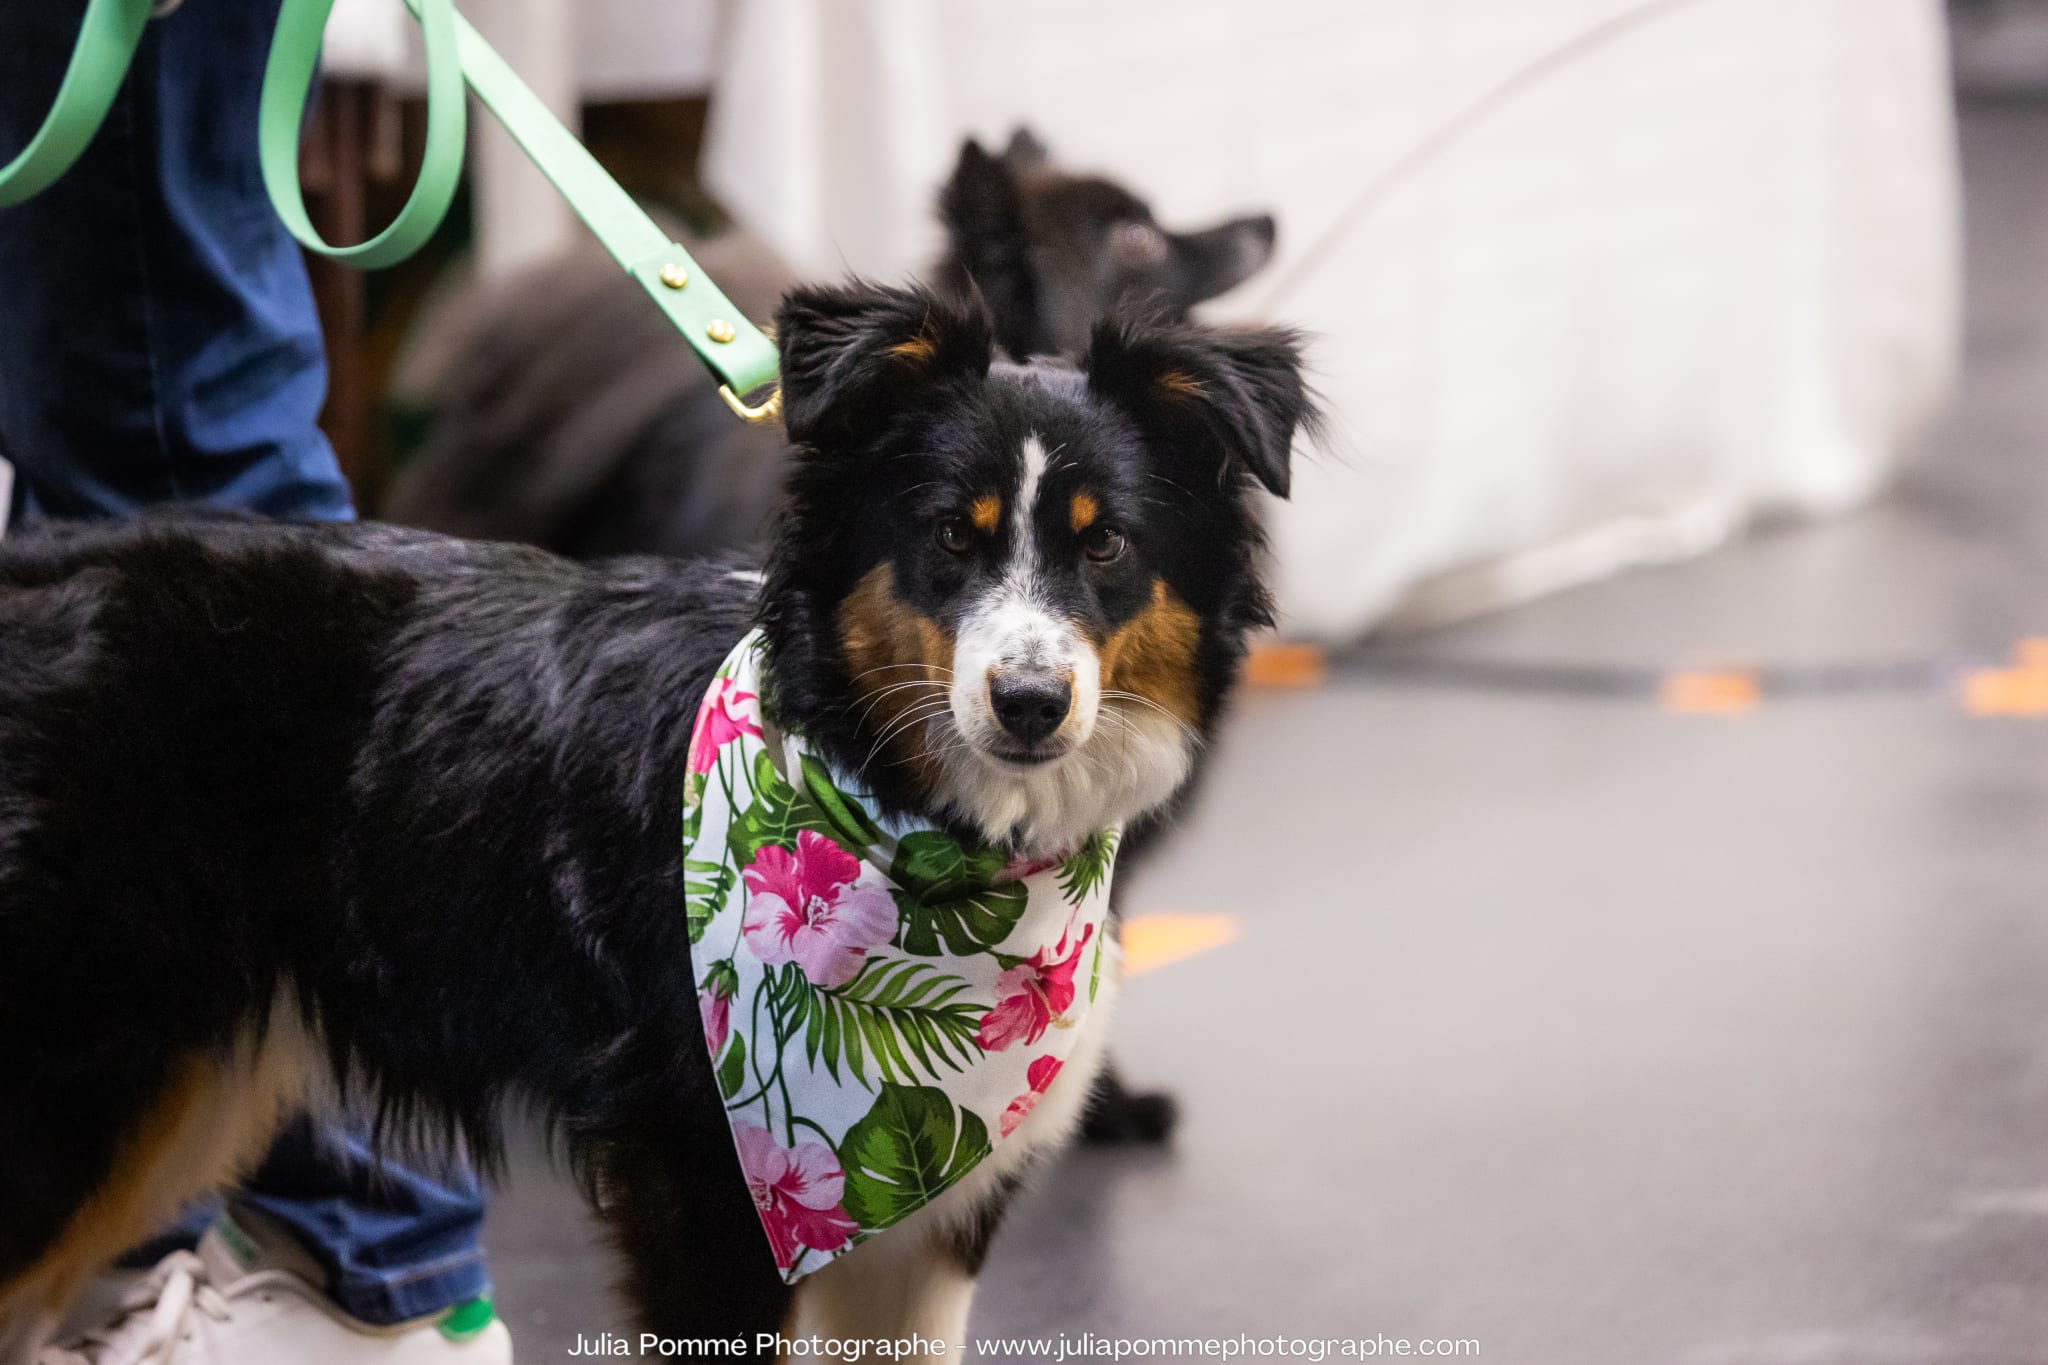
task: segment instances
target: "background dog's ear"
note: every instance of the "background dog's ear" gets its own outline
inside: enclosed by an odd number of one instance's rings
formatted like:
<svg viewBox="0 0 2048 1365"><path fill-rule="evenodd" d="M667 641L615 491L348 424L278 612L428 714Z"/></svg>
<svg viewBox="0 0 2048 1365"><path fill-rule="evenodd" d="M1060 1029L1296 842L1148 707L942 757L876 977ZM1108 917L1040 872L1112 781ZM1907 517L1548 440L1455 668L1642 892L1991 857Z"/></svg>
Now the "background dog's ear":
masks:
<svg viewBox="0 0 2048 1365"><path fill-rule="evenodd" d="M1000 341L1011 354L1026 354L1036 346L1035 323L1038 313L1022 201L1011 156L995 157L972 138L963 142L954 171L939 195L939 216L948 236L950 269L981 292L1000 328Z"/></svg>
<svg viewBox="0 0 2048 1365"><path fill-rule="evenodd" d="M1030 170L1045 164L1049 157L1048 148L1028 126L1019 125L1013 132L1003 157L1005 163L1014 170Z"/></svg>
<svg viewBox="0 0 2048 1365"><path fill-rule="evenodd" d="M985 377L994 354L987 308L978 297L946 298L922 290L884 287L857 282L842 286L802 286L787 293L776 317L783 418L788 437L797 445L824 446L874 433L909 405L949 384Z"/></svg>
<svg viewBox="0 0 2048 1365"><path fill-rule="evenodd" d="M1301 334L1285 328L1219 329L1112 318L1097 324L1085 366L1091 391L1122 408L1162 444L1232 470L1247 472L1276 497L1288 496L1292 445L1297 431L1315 427L1319 415L1302 373Z"/></svg>
<svg viewBox="0 0 2048 1365"><path fill-rule="evenodd" d="M1023 231L1020 200L1009 159L993 156L971 137L963 142L953 171L940 192L939 215L957 244L1000 242L1021 238Z"/></svg>

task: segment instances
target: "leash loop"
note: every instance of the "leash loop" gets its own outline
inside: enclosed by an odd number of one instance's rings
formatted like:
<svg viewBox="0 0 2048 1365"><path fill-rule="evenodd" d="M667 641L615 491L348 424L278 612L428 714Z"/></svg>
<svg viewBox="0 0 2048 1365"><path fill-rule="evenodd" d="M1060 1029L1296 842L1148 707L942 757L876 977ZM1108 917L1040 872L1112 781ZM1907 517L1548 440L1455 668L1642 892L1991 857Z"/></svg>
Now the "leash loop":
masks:
<svg viewBox="0 0 2048 1365"><path fill-rule="evenodd" d="M264 183L285 226L306 249L365 269L394 265L412 255L438 230L453 200L463 166L466 137L466 95L456 43L456 17L452 0L420 0L410 6L422 25L427 69L427 126L424 158L418 180L396 217L383 231L363 243L336 248L320 237L306 210L298 174L302 125L333 0L284 0L266 66L259 111L259 154Z"/></svg>
<svg viewBox="0 0 2048 1365"><path fill-rule="evenodd" d="M427 133L422 169L403 207L386 229L359 245L335 246L322 239L307 213L299 179L302 126L333 0L283 0L266 63L259 107L259 160L265 186L287 230L308 250L363 269L393 266L418 250L442 224L456 193L466 151L467 86L499 120L626 272L640 284L718 381L730 410L749 423L775 421L780 415L779 392L752 406L742 399L773 383L779 366L774 346L615 181L454 7L453 0L404 0L423 31L427 73ZM0 171L0 209L23 202L65 174L96 135L126 75L153 8L167 13L177 0L88 0L81 32L53 107L28 147Z"/></svg>
<svg viewBox="0 0 2048 1365"><path fill-rule="evenodd" d="M26 147L0 170L0 209L20 204L54 183L73 165L99 130L123 81L151 13L152 0L89 0L76 45L49 113Z"/></svg>
<svg viewBox="0 0 2048 1365"><path fill-rule="evenodd" d="M640 284L714 376L737 395L749 394L774 380L780 360L772 344L743 315L700 268L682 245L673 241L624 190L465 18L453 14L460 70L474 92L626 272ZM448 0L405 0L410 10L422 17ZM768 418L749 416L737 406L733 411L751 422Z"/></svg>

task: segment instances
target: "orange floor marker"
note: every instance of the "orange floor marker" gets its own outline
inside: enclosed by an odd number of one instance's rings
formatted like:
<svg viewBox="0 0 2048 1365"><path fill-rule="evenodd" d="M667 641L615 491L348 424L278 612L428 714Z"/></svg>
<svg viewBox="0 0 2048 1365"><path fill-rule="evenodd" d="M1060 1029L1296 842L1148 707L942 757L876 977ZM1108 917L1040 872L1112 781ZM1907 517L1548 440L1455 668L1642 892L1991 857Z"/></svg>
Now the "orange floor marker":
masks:
<svg viewBox="0 0 2048 1365"><path fill-rule="evenodd" d="M1227 915L1171 914L1160 913L1127 918L1121 928L1125 977L1139 975L1223 947L1238 938L1236 918Z"/></svg>
<svg viewBox="0 0 2048 1365"><path fill-rule="evenodd" d="M1714 672L1675 673L1665 677L1660 690L1660 704L1667 710L1678 714L1728 716L1745 715L1755 710L1761 701L1761 689L1757 674L1746 669Z"/></svg>
<svg viewBox="0 0 2048 1365"><path fill-rule="evenodd" d="M1985 669L1969 674L1964 681L1963 701L1966 711L1973 716L2034 718L2048 716L2048 638L2030 638L2019 641L2013 651L2013 667L2005 669Z"/></svg>
<svg viewBox="0 0 2048 1365"><path fill-rule="evenodd" d="M1307 689L1321 686L1327 678L1327 661L1323 650L1316 645L1267 643L1253 647L1244 667L1244 679L1248 684L1259 687Z"/></svg>
<svg viewBox="0 0 2048 1365"><path fill-rule="evenodd" d="M1979 717L2012 717L2035 718L2048 716L2048 668L2019 668L1977 671L1967 677L1964 686L1964 705L1969 714Z"/></svg>

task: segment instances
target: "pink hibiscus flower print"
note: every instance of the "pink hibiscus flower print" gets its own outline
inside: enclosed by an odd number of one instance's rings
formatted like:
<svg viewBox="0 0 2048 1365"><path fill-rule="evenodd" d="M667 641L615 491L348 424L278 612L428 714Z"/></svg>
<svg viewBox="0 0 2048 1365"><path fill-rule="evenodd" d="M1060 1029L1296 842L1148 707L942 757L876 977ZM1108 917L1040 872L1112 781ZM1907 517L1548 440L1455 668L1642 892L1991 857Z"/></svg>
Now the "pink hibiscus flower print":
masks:
<svg viewBox="0 0 2048 1365"><path fill-rule="evenodd" d="M776 845L763 846L742 874L752 895L742 926L744 941L757 958L770 966L796 961L812 985L827 989L844 984L858 974L869 950L892 940L897 928L899 912L881 872L814 831L800 831L795 854Z"/></svg>
<svg viewBox="0 0 2048 1365"><path fill-rule="evenodd" d="M1050 1024L1073 1004L1075 993L1073 978L1081 952L1093 936L1094 924L1086 925L1080 939L1071 943L1071 925L1058 943L1003 973L996 983L997 1006L981 1019L975 1042L987 1052L1003 1051L1019 1042L1036 1044Z"/></svg>
<svg viewBox="0 0 2048 1365"><path fill-rule="evenodd" d="M1027 1071L1028 1090L1014 1099L1006 1109L1000 1120L1000 1136L1008 1138L1030 1113L1064 1065L1060 1059L1048 1054L1033 1061Z"/></svg>
<svg viewBox="0 0 2048 1365"><path fill-rule="evenodd" d="M843 1248L859 1228L842 1207L844 1174L829 1147L810 1141L785 1149L769 1130L752 1124L739 1124L733 1131L747 1186L769 1240L778 1268L787 1271L796 1261L801 1246L828 1252Z"/></svg>
<svg viewBox="0 0 2048 1365"><path fill-rule="evenodd" d="M759 719L759 704L756 694L740 690L731 678L719 678L713 682L706 697L693 738L689 759L690 772L700 774L707 773L716 765L718 750L741 735L762 736Z"/></svg>
<svg viewBox="0 0 2048 1365"><path fill-rule="evenodd" d="M715 1060L723 1049L729 1035L730 1006L738 986L738 979L730 959L710 964L704 974L699 991L701 1021L710 1056Z"/></svg>
<svg viewBox="0 0 2048 1365"><path fill-rule="evenodd" d="M711 1056L716 1059L725 1045L729 1032L730 997L708 989L700 992L700 1011L703 1028Z"/></svg>

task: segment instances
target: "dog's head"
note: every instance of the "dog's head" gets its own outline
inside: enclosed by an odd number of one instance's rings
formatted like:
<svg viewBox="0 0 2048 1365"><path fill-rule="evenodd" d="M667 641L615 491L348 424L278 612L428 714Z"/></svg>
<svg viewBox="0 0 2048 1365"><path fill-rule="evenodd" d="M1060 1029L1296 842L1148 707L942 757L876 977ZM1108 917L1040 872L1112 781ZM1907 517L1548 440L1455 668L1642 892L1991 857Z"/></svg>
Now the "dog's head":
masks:
<svg viewBox="0 0 2048 1365"><path fill-rule="evenodd" d="M1292 438L1311 413L1294 334L1276 330L1225 331L1126 319L1098 325L1082 365L995 363L990 318L979 301L858 285L794 291L778 313L784 416L797 456L765 597L774 705L846 768L859 770L888 806L954 818L1023 849L1050 850L1159 807L1180 787L1234 677L1250 631L1270 618L1259 576L1255 490L1286 495Z"/></svg>
<svg viewBox="0 0 2048 1365"><path fill-rule="evenodd" d="M1044 354L1079 356L1097 319L1120 307L1144 307L1163 319L1180 320L1193 306L1233 288L1263 267L1273 256L1275 221L1267 214L1240 218L1201 231L1178 233L1160 227L1146 203L1113 180L1066 173L1050 164L1045 149L1029 131L1019 130L1000 157L970 139L963 145L955 170L940 195L940 214L948 233L948 254L939 271L942 282L956 290L970 281L991 303L1000 347L1013 358Z"/></svg>

